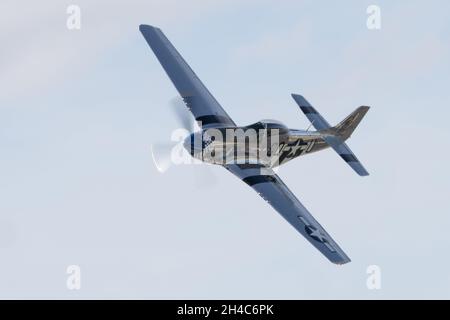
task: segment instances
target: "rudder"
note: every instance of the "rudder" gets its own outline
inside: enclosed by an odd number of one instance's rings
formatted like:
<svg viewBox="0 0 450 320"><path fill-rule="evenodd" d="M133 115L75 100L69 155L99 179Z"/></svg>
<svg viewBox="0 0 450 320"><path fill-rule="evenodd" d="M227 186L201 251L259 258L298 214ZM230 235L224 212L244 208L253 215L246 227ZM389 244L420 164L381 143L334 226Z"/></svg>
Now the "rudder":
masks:
<svg viewBox="0 0 450 320"><path fill-rule="evenodd" d="M335 131L336 135L337 135L344 141L348 139L359 124L363 118L370 108L370 107L366 106L362 106L358 108L333 128Z"/></svg>

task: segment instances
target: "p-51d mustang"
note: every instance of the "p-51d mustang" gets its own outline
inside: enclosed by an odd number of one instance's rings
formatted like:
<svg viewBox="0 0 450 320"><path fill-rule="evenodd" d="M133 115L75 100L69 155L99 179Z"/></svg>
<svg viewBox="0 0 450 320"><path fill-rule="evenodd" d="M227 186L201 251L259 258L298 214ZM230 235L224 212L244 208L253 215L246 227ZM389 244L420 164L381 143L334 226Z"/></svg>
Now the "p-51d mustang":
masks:
<svg viewBox="0 0 450 320"><path fill-rule="evenodd" d="M361 106L333 128L302 95L292 94L292 97L317 131L290 129L278 121L263 120L250 126L238 127L207 89L159 28L141 24L140 30L146 40L197 122L201 125L201 130L188 136L184 142L184 146L192 156L203 161L221 165L251 187L289 222L292 226L333 263L342 264L350 262L349 258L275 173L273 168L299 156L318 151L331 146L348 165L362 177L369 174L345 143L368 110L368 106ZM224 139L222 133L237 129L245 131L253 130L260 132L259 136L268 139L261 149L261 142L248 145L245 139L239 142L234 139ZM243 151L245 161L240 157L236 157L236 150ZM258 156L263 148L267 157L262 158ZM220 157L214 154L220 150ZM273 140L278 140L274 148ZM213 130L217 134L210 134ZM274 129L277 133L273 134Z"/></svg>

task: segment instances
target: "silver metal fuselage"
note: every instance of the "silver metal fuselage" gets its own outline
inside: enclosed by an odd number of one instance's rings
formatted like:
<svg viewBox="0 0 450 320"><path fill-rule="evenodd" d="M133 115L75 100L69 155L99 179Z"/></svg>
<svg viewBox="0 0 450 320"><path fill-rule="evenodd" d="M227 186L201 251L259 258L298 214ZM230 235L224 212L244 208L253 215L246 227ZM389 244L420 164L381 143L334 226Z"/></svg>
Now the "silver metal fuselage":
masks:
<svg viewBox="0 0 450 320"><path fill-rule="evenodd" d="M243 127L236 127L208 128L194 133L187 137L184 142L185 149L195 158L208 163L221 165L234 164L259 164L268 167L275 167L285 163L297 157L318 151L327 148L328 145L323 138L327 133L315 131L289 129L280 122L264 120L252 125Z"/></svg>

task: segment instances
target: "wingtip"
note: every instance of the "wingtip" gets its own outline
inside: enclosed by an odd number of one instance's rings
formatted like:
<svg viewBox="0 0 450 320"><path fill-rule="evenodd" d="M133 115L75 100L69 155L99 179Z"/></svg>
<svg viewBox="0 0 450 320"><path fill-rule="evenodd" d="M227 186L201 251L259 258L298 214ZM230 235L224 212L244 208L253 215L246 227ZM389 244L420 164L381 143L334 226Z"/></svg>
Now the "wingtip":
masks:
<svg viewBox="0 0 450 320"><path fill-rule="evenodd" d="M305 97L299 94L291 94L291 95L294 100L299 106L300 108L303 107L312 107L312 105L307 101Z"/></svg>
<svg viewBox="0 0 450 320"><path fill-rule="evenodd" d="M334 265L341 266L347 264L351 262L351 259L347 257L343 257L342 259L338 260L333 260L329 259L330 263L331 261Z"/></svg>
<svg viewBox="0 0 450 320"><path fill-rule="evenodd" d="M139 26L139 30L142 32L150 30L157 30L160 29L156 27L151 25L141 24Z"/></svg>
<svg viewBox="0 0 450 320"><path fill-rule="evenodd" d="M369 176L370 175L368 171L359 163L361 165L362 169L358 170L354 170L358 173L358 175L362 177L367 176Z"/></svg>

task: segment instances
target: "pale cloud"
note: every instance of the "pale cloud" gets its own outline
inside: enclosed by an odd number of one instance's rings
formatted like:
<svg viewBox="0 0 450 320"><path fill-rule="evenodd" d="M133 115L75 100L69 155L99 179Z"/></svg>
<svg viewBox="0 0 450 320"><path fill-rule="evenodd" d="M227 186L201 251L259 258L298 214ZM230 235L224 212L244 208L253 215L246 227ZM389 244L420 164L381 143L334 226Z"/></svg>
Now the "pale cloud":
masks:
<svg viewBox="0 0 450 320"><path fill-rule="evenodd" d="M66 6L73 3L1 1L0 99L14 98L14 106L27 106L29 92L39 108L0 108L1 184L0 250L4 261L0 268L0 297L74 297L65 287L64 273L68 264L79 263L90 276L79 297L192 298L432 298L449 298L448 270L450 263L445 253L448 245L449 206L445 200L449 188L448 119L448 45L444 35L448 33L447 2L380 2L383 22L381 31L367 31L365 5L355 0L346 5L309 1L309 10L301 10L305 2L282 8L274 1L242 8L237 1L180 2L170 1L87 2L75 0L82 9L82 30L71 32L66 29ZM172 168L161 176L151 164L150 141L172 128L165 102L176 92L137 29L138 23L158 24L237 123L272 117L286 122L291 128L309 124L288 93L304 93L331 124L340 120L358 104L368 104L373 107L348 144L372 174L361 180L331 149L282 166L280 177L354 260L342 269L330 264L249 187L219 167L210 167L220 180L215 186L197 189L190 173L201 174L202 166ZM379 264L383 273L383 288L378 294L366 289L366 269L369 264ZM58 85L78 75L72 86L78 96L74 102L71 87ZM116 59L108 74L102 59ZM109 82L111 76L122 72L122 78ZM216 206L225 197L227 206ZM213 48L204 40L216 41Z"/></svg>
<svg viewBox="0 0 450 320"><path fill-rule="evenodd" d="M170 25L171 28L184 25L195 19L212 11L220 10L227 6L232 6L236 1L204 1L182 2L173 0L165 1L139 1L135 0L126 2L101 0L96 2L81 0L72 2L64 1L59 2L49 1L3 1L0 5L2 16L0 23L2 48L0 66L2 71L0 75L1 100L34 94L82 71L87 69L99 54L110 47L128 40L134 33L138 35L138 25L142 23L158 25ZM81 30L68 30L66 26L67 6L75 4L81 8Z"/></svg>
<svg viewBox="0 0 450 320"><path fill-rule="evenodd" d="M365 95L365 90L379 87L380 83L393 88L411 84L403 79L415 80L423 78L448 64L448 58L450 51L450 47L446 38L442 33L448 23L445 14L436 14L435 6L428 6L415 2L407 6L399 5L387 8L382 6L383 26L381 30L377 31L361 30L351 42L342 47L341 59L336 65L336 69L340 75L339 79L333 78L329 79L333 94L338 95L349 89L360 87L359 94Z"/></svg>
<svg viewBox="0 0 450 320"><path fill-rule="evenodd" d="M288 28L277 29L273 29L268 32L263 34L255 40L241 45L233 50L232 55L232 60L236 63L244 63L255 60L266 63L279 63L280 60L293 59L298 59L299 55L310 46L312 31L312 26L308 19L305 19L300 22L293 25Z"/></svg>

